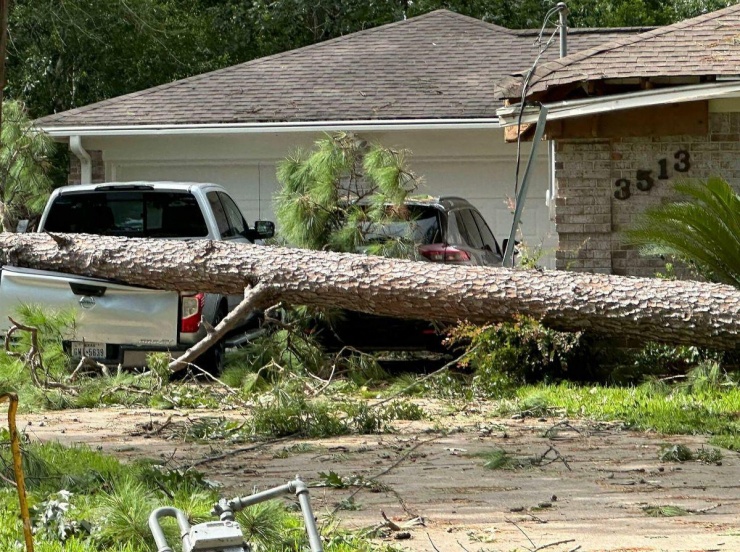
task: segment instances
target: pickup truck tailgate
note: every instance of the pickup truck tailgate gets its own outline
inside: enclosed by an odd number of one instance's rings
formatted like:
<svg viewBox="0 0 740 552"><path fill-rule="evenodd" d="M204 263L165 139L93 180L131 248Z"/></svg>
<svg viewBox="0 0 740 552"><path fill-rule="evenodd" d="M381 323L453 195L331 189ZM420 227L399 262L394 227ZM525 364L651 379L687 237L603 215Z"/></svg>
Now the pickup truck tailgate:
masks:
<svg viewBox="0 0 740 552"><path fill-rule="evenodd" d="M4 266L1 271L0 282L0 313L13 313L22 304L37 304L51 310L71 309L76 312L76 327L69 339L103 343L169 347L177 344L179 317L179 296L177 292L156 290L122 285L100 280L53 272ZM0 332L5 333L11 324L8 319L0 320Z"/></svg>

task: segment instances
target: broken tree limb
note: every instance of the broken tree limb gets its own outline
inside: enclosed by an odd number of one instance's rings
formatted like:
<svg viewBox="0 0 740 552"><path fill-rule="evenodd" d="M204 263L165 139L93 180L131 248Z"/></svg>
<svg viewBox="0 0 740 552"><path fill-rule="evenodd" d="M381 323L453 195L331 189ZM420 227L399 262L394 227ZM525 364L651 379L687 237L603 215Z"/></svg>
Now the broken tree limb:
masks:
<svg viewBox="0 0 740 552"><path fill-rule="evenodd" d="M191 363L212 346L213 346L231 330L237 327L242 320L259 307L262 296L266 290L263 284L259 283L252 288L245 288L243 300L214 327L207 327L207 336L191 347L183 354L170 362L168 366L171 372L176 372L186 368Z"/></svg>
<svg viewBox="0 0 740 552"><path fill-rule="evenodd" d="M467 267L359 255L207 241L152 240L65 234L61 243L45 234L4 234L0 234L0 261L4 264L110 279L128 284L173 290L241 294L246 287L262 284L263 289L253 306L260 309L280 301L294 304L349 309L374 314L407 318L424 318L445 322L465 320L475 323L494 323L514 320L521 315L531 316L551 328L564 331L589 330L618 338L659 341L719 348L737 348L740 334L740 290L726 285L559 271L530 271L485 267Z"/></svg>

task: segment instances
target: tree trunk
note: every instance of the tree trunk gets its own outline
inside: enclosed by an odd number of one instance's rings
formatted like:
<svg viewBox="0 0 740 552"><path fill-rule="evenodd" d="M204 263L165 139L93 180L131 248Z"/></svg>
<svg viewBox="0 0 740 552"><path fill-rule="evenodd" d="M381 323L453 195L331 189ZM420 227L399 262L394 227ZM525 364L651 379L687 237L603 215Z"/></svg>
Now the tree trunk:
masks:
<svg viewBox="0 0 740 552"><path fill-rule="evenodd" d="M110 279L129 284L165 289L240 294L248 287L261 284L260 307L283 301L287 303L350 309L374 314L452 322L464 319L478 324L510 321L521 315L528 315L555 329L567 331L589 330L615 337L736 349L740 332L740 290L725 285L558 271L541 272L482 267L464 267L357 255L208 241L150 240L78 235L0 234L1 263Z"/></svg>

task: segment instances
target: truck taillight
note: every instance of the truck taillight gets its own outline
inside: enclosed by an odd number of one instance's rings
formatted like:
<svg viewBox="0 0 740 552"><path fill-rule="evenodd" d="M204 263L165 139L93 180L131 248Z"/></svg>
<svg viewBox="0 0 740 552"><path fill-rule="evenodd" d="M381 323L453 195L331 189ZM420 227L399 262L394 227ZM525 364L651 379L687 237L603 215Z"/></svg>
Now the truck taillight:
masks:
<svg viewBox="0 0 740 552"><path fill-rule="evenodd" d="M181 318L180 331L184 333L193 333L198 331L202 316L205 296L202 292L195 295L185 296L181 297Z"/></svg>
<svg viewBox="0 0 740 552"><path fill-rule="evenodd" d="M442 244L432 244L419 247L419 253L427 259L434 262L449 263L465 263L470 261L470 257L469 253L451 246L446 246Z"/></svg>

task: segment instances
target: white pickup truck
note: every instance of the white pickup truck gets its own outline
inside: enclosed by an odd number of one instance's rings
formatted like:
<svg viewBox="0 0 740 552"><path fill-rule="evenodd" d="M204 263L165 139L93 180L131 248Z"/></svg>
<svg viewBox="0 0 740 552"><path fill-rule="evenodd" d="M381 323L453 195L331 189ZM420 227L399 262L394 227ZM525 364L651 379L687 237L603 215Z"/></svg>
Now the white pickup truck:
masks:
<svg viewBox="0 0 740 552"><path fill-rule="evenodd" d="M0 333L5 333L11 324L6 317L23 304L36 304L52 310L74 309L76 313L75 327L68 336L69 353L74 358L86 356L107 364L128 367L144 366L148 353L166 351L174 355L187 349L205 336L204 319L214 326L239 302L240 298L194 292L182 293L122 285L113 281L74 276L68 274L4 266L0 275ZM202 183L132 182L108 184L66 186L53 191L40 220L38 232L79 233L162 239L205 239L252 243L256 240L270 238L275 232L271 221L256 221L254 229L250 229L237 205L222 186ZM195 361L201 368L214 372L220 369L223 361L224 343L219 343ZM246 320L242 329L248 329L255 320ZM187 272L181 277L187 281Z"/></svg>

